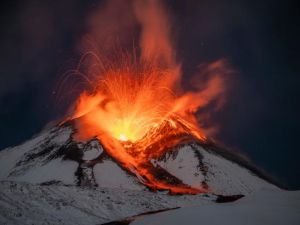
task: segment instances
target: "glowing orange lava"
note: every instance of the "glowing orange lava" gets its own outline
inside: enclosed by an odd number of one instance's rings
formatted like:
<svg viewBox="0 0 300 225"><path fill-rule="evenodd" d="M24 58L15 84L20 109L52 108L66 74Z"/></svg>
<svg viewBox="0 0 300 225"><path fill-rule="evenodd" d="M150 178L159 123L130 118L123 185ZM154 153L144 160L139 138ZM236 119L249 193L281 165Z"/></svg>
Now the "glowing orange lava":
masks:
<svg viewBox="0 0 300 225"><path fill-rule="evenodd" d="M171 89L174 85L166 82L172 75L173 71L163 70L149 67L145 68L141 65L134 65L128 65L124 68L119 68L111 69L104 74L102 74L100 79L96 82L96 89L94 93L83 92L78 101L73 118L82 117L80 123L84 124L84 129L80 129L78 136L84 139L88 136L100 136L104 135L123 141L127 141L136 142L143 138L150 130L159 127L162 122L169 121L172 127L176 128L175 118L189 128L191 133L199 138L205 137L200 131L193 113L204 100L200 97L201 93L192 92L179 96Z"/></svg>
<svg viewBox="0 0 300 225"><path fill-rule="evenodd" d="M88 77L90 85L89 89L80 94L70 119L75 119L77 131L75 137L80 140L87 140L93 137L97 137L112 157L119 162L122 167L142 178L147 186L153 189L160 189L169 190L175 193L197 193L206 191L202 187L194 188L179 184L171 184L154 176L149 160L158 156L187 137L205 141L205 136L197 120L195 114L199 109L220 98L224 92L224 81L222 76L224 71L224 62L220 61L207 65L200 75L205 77L205 81L196 86L195 90L184 92L180 86L181 80L181 67L176 59L171 40L171 34L167 11L162 6L159 1L152 1L133 1L134 6L132 14L141 28L140 43L140 51L124 54L120 51L119 57L107 61L97 58L97 63L90 63ZM108 3L108 12L116 10L121 6ZM102 68L98 70L95 69L95 64Z"/></svg>
<svg viewBox="0 0 300 225"><path fill-rule="evenodd" d="M93 82L95 85L92 92L83 92L80 96L77 102L72 119L76 119L77 132L75 136L78 140L88 140L96 136L105 147L108 153L115 159L125 168L145 178L145 183L148 187L156 189L166 189L176 193L196 193L205 191L200 187L197 189L189 187L177 185L170 185L166 182L156 179L146 166L151 159L159 156L169 149L182 141L181 136L193 138L195 140L205 141L205 136L200 127L195 116L195 113L199 107L204 106L210 101L218 96L222 90L222 80L217 76L212 76L207 83L205 88L196 92L186 92L179 95L176 91L176 84L177 80L170 79L173 75L174 71L150 66L135 62L131 64L127 62L125 68L122 62L119 66L111 68L100 76ZM219 62L212 66L213 68L222 66L222 63ZM156 143L160 143L161 148L155 147Z"/></svg>

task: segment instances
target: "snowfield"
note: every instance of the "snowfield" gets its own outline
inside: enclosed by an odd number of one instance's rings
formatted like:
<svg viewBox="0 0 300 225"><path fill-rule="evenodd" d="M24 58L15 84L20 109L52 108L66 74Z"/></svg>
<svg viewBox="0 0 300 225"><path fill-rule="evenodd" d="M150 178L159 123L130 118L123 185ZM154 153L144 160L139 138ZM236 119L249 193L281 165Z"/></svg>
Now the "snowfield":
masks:
<svg viewBox="0 0 300 225"><path fill-rule="evenodd" d="M215 203L217 196L208 194L192 195L171 196L166 193L120 189L116 188L86 188L74 186L52 185L48 186L8 181L1 181L0 186L0 224L3 225L41 225L48 224L54 225L58 224L71 225L83 224L88 225L104 224L113 221L132 221L130 225L180 225L184 224L191 225L201 224L218 225L266 225L270 224L275 225L298 225L300 220L300 191L286 191L270 189L261 190L238 200L234 202L226 203ZM136 216L140 214L165 209L174 209L169 211L146 216Z"/></svg>
<svg viewBox="0 0 300 225"><path fill-rule="evenodd" d="M223 157L198 145L187 145L178 149L178 152L171 152L166 154L166 159L161 161L154 161L154 163L159 165L173 175L181 179L184 183L196 188L199 188L204 181L216 194L228 195L239 194L248 194L254 191L264 188L273 188L278 189L275 186L260 178L250 171L234 162L227 160ZM196 154L201 154L201 160L197 159ZM199 166L199 161L201 162Z"/></svg>
<svg viewBox="0 0 300 225"><path fill-rule="evenodd" d="M234 202L229 203L200 205L195 207L188 207L141 217L129 224L133 225L197 225L201 224L214 225L280 225L300 225L300 191L289 191L263 190L252 194Z"/></svg>
<svg viewBox="0 0 300 225"><path fill-rule="evenodd" d="M121 219L147 212L178 207L182 207L194 205L205 205L210 204L217 198L213 195L181 196L171 196L165 193L157 193L146 191L142 191L111 188L86 188L74 186L50 185L48 186L8 181L2 181L0 184L0 225L33 225L48 224L54 225L58 224L73 225L94 225Z"/></svg>

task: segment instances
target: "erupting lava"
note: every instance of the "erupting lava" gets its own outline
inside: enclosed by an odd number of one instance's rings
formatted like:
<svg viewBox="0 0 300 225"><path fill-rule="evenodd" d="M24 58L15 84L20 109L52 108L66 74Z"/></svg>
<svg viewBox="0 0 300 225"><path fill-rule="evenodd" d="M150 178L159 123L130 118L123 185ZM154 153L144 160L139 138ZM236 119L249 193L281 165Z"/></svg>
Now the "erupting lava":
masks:
<svg viewBox="0 0 300 225"><path fill-rule="evenodd" d="M129 12L141 29L140 40L140 49L130 54L121 53L112 60L103 61L93 55L98 61L89 65L89 72L86 76L89 81L91 89L82 92L77 101L71 119L75 119L77 128L76 138L84 141L96 136L104 146L108 153L126 169L142 178L145 184L152 189L158 189L169 190L176 193L197 193L206 191L200 186L196 189L185 185L177 181L168 181L155 176L152 171L156 168L149 162L153 158L158 157L172 147L188 138L195 140L205 141L205 136L195 116L196 111L222 96L224 89L223 75L224 65L222 61L218 61L207 66L202 73L206 81L200 85L196 91L183 92L180 87L181 77L181 66L176 61L175 54L170 40L171 34L166 10L162 6L159 1L133 1L133 6ZM108 3L105 13L117 11L125 3L113 1L115 3Z"/></svg>
<svg viewBox="0 0 300 225"><path fill-rule="evenodd" d="M187 128L189 133L200 139L204 138L203 134L200 130L193 112L195 112L202 103L207 101L204 97L204 92L190 92L179 96L174 90L176 80L172 80L175 72L171 70L165 70L151 66L145 66L139 63L128 64L124 66L110 69L101 75L99 79L95 81L94 92L90 93L84 91L79 97L73 118L80 118L80 124L85 129L79 129L78 138L83 139L95 136L106 136L123 141L128 141L134 143L143 139L148 132L159 128L163 122L168 121L176 132L177 122L182 123ZM221 85L219 78L209 82L214 82L213 87ZM150 144L145 142L145 146ZM152 141L147 139L147 142Z"/></svg>

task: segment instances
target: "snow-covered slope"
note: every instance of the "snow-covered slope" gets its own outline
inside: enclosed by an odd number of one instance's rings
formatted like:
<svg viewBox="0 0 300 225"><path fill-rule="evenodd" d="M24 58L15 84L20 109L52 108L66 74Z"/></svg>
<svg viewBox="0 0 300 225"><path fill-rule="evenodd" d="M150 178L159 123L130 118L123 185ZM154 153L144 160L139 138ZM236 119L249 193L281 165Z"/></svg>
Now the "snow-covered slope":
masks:
<svg viewBox="0 0 300 225"><path fill-rule="evenodd" d="M77 142L73 140L72 135L74 131L72 123L67 123L62 126L58 126L43 132L31 140L13 148L6 149L0 152L0 180L5 180L26 182L38 184L49 183L61 183L67 185L92 186L116 188L124 188L134 190L145 190L144 183L138 175L136 176L123 168L108 154L96 138L90 140L84 143ZM163 176L167 176L166 180L172 180L194 188L205 189L212 193L226 195L243 194L247 194L262 188L278 188L267 181L238 158L218 150L215 146L202 143L195 141L189 141L172 147L162 155L154 156L147 165L153 167L152 170L156 177Z"/></svg>
<svg viewBox="0 0 300 225"><path fill-rule="evenodd" d="M151 161L156 165L160 166L172 174L180 179L185 183L193 187L199 187L203 186L208 187L212 192L225 195L236 194L246 194L250 193L254 190L272 186L271 184L259 177L249 170L235 162L226 159L220 155L217 154L208 148L206 149L201 145L192 143L194 144L187 144L173 151L168 152L161 158Z"/></svg>
<svg viewBox="0 0 300 225"><path fill-rule="evenodd" d="M60 181L66 184L75 184L76 182L75 172L79 164L75 161L71 160L63 160L67 154L66 150L61 147L65 146L69 146L71 142L70 139L72 131L71 127L65 127L60 129L56 128L41 133L41 134L19 146L6 149L0 152L0 172L0 179L5 180L11 180L28 182L33 183L40 183L52 181Z"/></svg>
<svg viewBox="0 0 300 225"><path fill-rule="evenodd" d="M187 214L191 213L191 217L200 220L195 213L203 209L215 210L209 206L220 209L216 202L232 201L260 190L268 190L272 193L282 193L277 186L270 183L253 167L246 161L235 155L215 146L211 143L203 143L193 140L182 142L171 147L159 155L154 155L146 164L155 177L177 184L182 184L192 188L205 188L209 192L205 194L173 196L168 194L168 191L149 192L149 187L144 185L143 177L125 169L110 155L101 144L101 140L94 138L85 142L76 142L73 138L74 129L71 122L45 131L30 140L18 146L0 151L0 224L54 224L73 224L100 224L135 216L143 213L180 207L194 207ZM146 224L143 220L136 220L137 223ZM290 204L283 200L280 204ZM246 216L244 211L236 211ZM174 215L170 214L171 222ZM156 142L157 146L163 146ZM298 207L297 203L291 203ZM186 211L182 211L184 217ZM259 195L262 199L266 197ZM168 219L164 225L169 223ZM290 215L287 211L286 215Z"/></svg>
<svg viewBox="0 0 300 225"><path fill-rule="evenodd" d="M216 197L208 195L171 196L164 193L157 193L146 191L128 190L121 188L104 188L96 187L92 188L72 186L52 185L37 185L26 183L7 181L2 181L0 184L0 225L45 225L94 225L121 219L147 212L191 205L202 205L211 204Z"/></svg>
<svg viewBox="0 0 300 225"><path fill-rule="evenodd" d="M138 183L137 178L130 175L110 158L103 149L98 140L93 139L85 143L75 142L72 138L73 130L71 126L64 126L54 128L43 132L31 140L24 143L16 147L7 149L0 151L0 180L5 180L27 182L36 184L51 183L61 183L67 185L111 187L115 188L120 187L131 189L140 190L145 189L142 185Z"/></svg>
<svg viewBox="0 0 300 225"><path fill-rule="evenodd" d="M55 128L45 131L28 141L18 146L12 148L8 148L0 151L0 179L12 179L17 178L23 175L25 171L29 171L35 168L39 168L37 170L42 166L46 164L45 162L50 160L46 160L45 157L51 157L60 147L66 145L69 141L72 131L70 127L59 128ZM46 175L50 175L53 171L50 169Z"/></svg>
<svg viewBox="0 0 300 225"><path fill-rule="evenodd" d="M222 225L226 224L235 225L288 225L299 225L300 221L300 191L265 190L261 190L234 202L221 204L211 204L201 205L194 207L188 207L138 218L129 225L148 225L152 224L159 225L180 225L184 224L193 225L203 224L216 225Z"/></svg>
<svg viewBox="0 0 300 225"><path fill-rule="evenodd" d="M101 184L101 187L116 188L121 188L133 190L143 190L146 188L139 184L137 179L136 179L131 175L127 173L121 168L112 160L106 160L101 163L97 163L94 167L93 169L95 180L97 184Z"/></svg>

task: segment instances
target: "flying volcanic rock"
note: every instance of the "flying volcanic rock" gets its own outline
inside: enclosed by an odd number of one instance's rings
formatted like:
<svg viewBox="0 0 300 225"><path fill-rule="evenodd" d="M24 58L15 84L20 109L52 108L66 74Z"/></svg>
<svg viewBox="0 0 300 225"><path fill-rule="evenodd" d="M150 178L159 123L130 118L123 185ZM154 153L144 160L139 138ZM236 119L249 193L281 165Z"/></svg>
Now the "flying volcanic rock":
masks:
<svg viewBox="0 0 300 225"><path fill-rule="evenodd" d="M0 180L18 181L46 185L56 184L94 187L121 188L135 190L164 190L176 193L176 189L158 187L140 172L134 168L128 169L108 152L97 138L93 138L85 142L78 142L72 137L76 131L74 127L74 120L44 131L30 140L18 146L0 151ZM183 135L177 138L176 142L168 142L170 146L160 144L171 138L172 132L169 136L164 134L164 138L148 147L149 152L160 152L149 156L147 162L143 162L143 166L151 174L151 178L165 183L172 187L180 187L188 193L194 193L190 190L200 190L199 193L205 192L223 195L236 195L241 194L245 195L256 190L264 188L278 188L258 170L241 157L221 148L209 141L201 142ZM167 123L160 129L167 129ZM166 149L160 149L162 145ZM177 193L185 193L182 191Z"/></svg>

